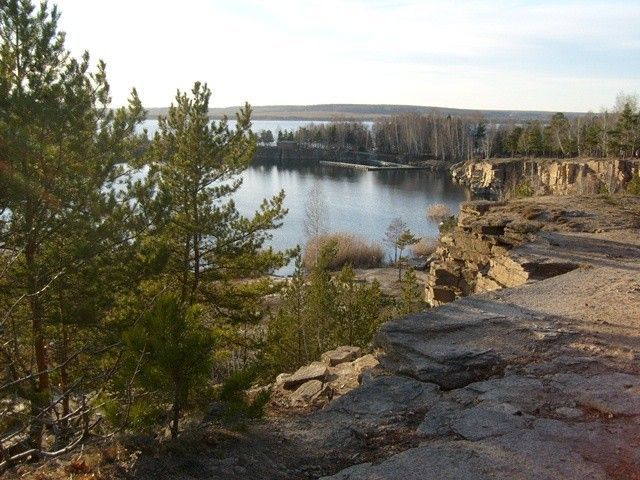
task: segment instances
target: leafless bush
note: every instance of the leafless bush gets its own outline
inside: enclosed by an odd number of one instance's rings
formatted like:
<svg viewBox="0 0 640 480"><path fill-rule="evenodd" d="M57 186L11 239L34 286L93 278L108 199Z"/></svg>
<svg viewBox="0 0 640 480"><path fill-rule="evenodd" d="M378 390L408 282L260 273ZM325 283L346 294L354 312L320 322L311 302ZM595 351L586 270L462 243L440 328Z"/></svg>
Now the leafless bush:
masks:
<svg viewBox="0 0 640 480"><path fill-rule="evenodd" d="M452 216L452 212L447 205L440 203L435 203L437 204L432 204L427 207L426 216L429 221L434 224L438 225L446 219Z"/></svg>
<svg viewBox="0 0 640 480"><path fill-rule="evenodd" d="M317 252L319 248L331 242L335 242L337 247L337 254L328 267L333 270L337 270L348 263L355 268L373 268L381 265L384 257L384 251L382 246L375 242L368 243L365 239L346 232L338 232L336 233L326 234L317 236L309 240L305 245L303 259L305 266L311 267L317 257Z"/></svg>
<svg viewBox="0 0 640 480"><path fill-rule="evenodd" d="M434 253L438 245L437 240L432 238L425 238L423 237L415 244L411 246L411 252L415 257L426 258L433 253Z"/></svg>

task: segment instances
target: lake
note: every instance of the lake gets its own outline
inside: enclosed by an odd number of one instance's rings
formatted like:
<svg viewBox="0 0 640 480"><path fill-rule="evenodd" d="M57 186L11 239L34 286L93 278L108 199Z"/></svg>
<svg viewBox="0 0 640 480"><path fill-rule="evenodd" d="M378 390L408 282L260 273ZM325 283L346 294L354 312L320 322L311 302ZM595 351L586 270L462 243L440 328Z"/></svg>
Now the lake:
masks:
<svg viewBox="0 0 640 480"><path fill-rule="evenodd" d="M458 211L459 203L469 199L469 192L460 185L453 183L448 174L417 170L379 171L363 171L318 164L304 164L291 161L286 163L263 163L251 165L243 174L243 185L234 197L239 210L247 215L253 212L259 205L262 198L272 196L283 188L286 194L285 205L289 210L282 227L274 232L272 245L277 248L288 248L305 242L304 229L305 206L314 185L319 184L327 207L328 226L330 231L341 231L354 233L369 240L382 243L387 226L396 217L401 217L416 235L426 237L437 237L437 228L426 220L426 207L433 203L445 203L454 212ZM392 254L392 247L384 246L388 255ZM289 268L277 273L284 274L291 272Z"/></svg>
<svg viewBox="0 0 640 480"><path fill-rule="evenodd" d="M453 182L448 173L419 170L379 171L364 171L293 160L285 162L255 162L242 174L243 185L233 198L244 215L251 215L259 206L263 198L272 196L284 188L286 194L285 205L289 211L282 227L274 232L271 245L279 249L290 248L305 242L304 227L305 207L312 187L317 183L321 189L327 209L329 231L353 233L382 244L386 228L395 217L401 217L416 236L435 238L438 234L437 227L426 220L426 207L433 203L444 203L457 213L460 202L467 200L471 197L466 188ZM321 122L279 120L253 121L253 131L268 129L276 136L278 130L293 130L310 123L329 123ZM157 120L147 120L144 125L151 136L157 128ZM289 274L292 270L291 266L276 273ZM392 248L384 245L387 255L392 255Z"/></svg>

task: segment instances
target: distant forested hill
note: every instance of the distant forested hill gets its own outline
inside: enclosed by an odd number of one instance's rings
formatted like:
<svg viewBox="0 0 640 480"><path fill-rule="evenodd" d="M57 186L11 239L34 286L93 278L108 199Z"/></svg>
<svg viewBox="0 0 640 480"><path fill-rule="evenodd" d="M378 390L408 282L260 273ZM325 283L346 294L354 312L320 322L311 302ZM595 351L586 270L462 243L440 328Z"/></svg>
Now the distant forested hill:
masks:
<svg viewBox="0 0 640 480"><path fill-rule="evenodd" d="M254 106L252 118L256 120L329 120L340 118L365 121L405 113L411 113L428 114L432 112L448 115L465 117L482 115L486 119L495 122L513 120L521 121L536 120L546 120L555 112L543 111L497 110L481 110L446 108L426 106L398 105L341 104L340 104L324 104L320 105L292 105ZM210 117L219 118L225 115L232 119L239 107L210 108ZM150 118L166 113L166 108L148 108ZM569 118L579 114L575 112L564 112Z"/></svg>

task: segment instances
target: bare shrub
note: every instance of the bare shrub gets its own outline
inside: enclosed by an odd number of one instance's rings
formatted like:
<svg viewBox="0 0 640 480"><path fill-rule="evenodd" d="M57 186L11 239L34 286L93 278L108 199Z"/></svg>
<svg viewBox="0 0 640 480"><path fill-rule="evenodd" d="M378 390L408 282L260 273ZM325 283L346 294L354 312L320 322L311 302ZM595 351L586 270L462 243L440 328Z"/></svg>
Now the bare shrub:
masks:
<svg viewBox="0 0 640 480"><path fill-rule="evenodd" d="M319 235L309 240L306 244L304 249L303 260L305 266L309 267L313 265L316 258L319 247L335 241L337 249L336 255L329 265L330 270L337 270L348 264L355 268L370 268L379 267L382 263L384 256L384 249L379 243L373 242L369 243L363 238L347 232L339 232L335 233Z"/></svg>
<svg viewBox="0 0 640 480"><path fill-rule="evenodd" d="M440 203L435 203L437 204L432 204L427 207L426 214L427 219L432 223L438 225L448 218L454 215L452 213L447 205Z"/></svg>
<svg viewBox="0 0 640 480"><path fill-rule="evenodd" d="M415 244L411 246L411 252L415 257L426 258L433 254L437 248L438 244L438 240L431 238L425 238L423 237Z"/></svg>

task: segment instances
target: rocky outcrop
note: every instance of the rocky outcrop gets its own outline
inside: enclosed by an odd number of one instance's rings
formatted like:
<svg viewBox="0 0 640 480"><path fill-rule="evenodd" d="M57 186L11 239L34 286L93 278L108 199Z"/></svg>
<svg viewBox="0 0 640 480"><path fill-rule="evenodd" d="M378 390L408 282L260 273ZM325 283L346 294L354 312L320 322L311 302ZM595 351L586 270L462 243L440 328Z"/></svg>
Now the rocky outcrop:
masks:
<svg viewBox="0 0 640 480"><path fill-rule="evenodd" d="M344 363L354 361L360 354L361 350L359 347L347 346L342 346L333 350L326 352L321 356L321 360L325 363L331 367Z"/></svg>
<svg viewBox="0 0 640 480"><path fill-rule="evenodd" d="M302 367L292 374L280 374L277 379L277 384L281 384L284 389L291 390L307 382L316 380L323 381L326 379L328 372L328 366L322 362L314 362L310 364Z"/></svg>
<svg viewBox="0 0 640 480"><path fill-rule="evenodd" d="M333 350L326 352L321 356L321 360L302 367L292 374L285 373L278 375L273 386L271 405L275 408L313 409L321 407L355 388L360 384L363 373L374 368L378 365L378 360L371 354L361 356L361 348L352 346L341 346Z"/></svg>
<svg viewBox="0 0 640 480"><path fill-rule="evenodd" d="M437 402L431 401L413 432L418 438L414 446L380 460L359 462L325 480L404 479L495 479L510 478L535 479L610 479L633 478L640 469L640 455L635 442L640 436L640 370L636 362L640 354L640 283L636 277L640 269L640 217L640 199L625 198L625 208L615 208L595 199L542 200L500 205L481 203L475 206L477 221L471 231L480 236L468 238L466 262L470 263L502 246L505 232L494 230L496 216L515 221L535 206L550 215L549 222L531 232L517 232L524 236L507 250L508 259L521 266L529 280L517 287L469 296L435 309L383 324L374 342L380 349L380 367L391 375L402 375L439 386ZM542 267L532 268L523 259L546 259L546 265L572 264L585 266L541 281L530 279L547 275Z"/></svg>
<svg viewBox="0 0 640 480"><path fill-rule="evenodd" d="M510 197L518 185L526 182L537 195L572 195L593 194L602 190L613 193L621 190L632 177L640 172L640 159L619 160L609 159L584 159L564 160L542 159L496 159L476 162L466 162L454 165L451 170L454 179L467 185L476 196L491 199L500 199Z"/></svg>
<svg viewBox="0 0 640 480"><path fill-rule="evenodd" d="M443 236L429 268L425 297L430 305L437 306L467 295L522 285L529 281L545 279L577 268L579 264L549 255L542 249L530 249L529 244L536 238L542 238L539 234L544 228L549 217L553 216L556 221L562 220L566 226L573 217L573 213L558 209L546 212L522 202L522 209L515 208L520 204L512 203L508 206L503 202L475 201L462 203L457 227L451 232ZM548 234L543 241L553 243L553 234Z"/></svg>

